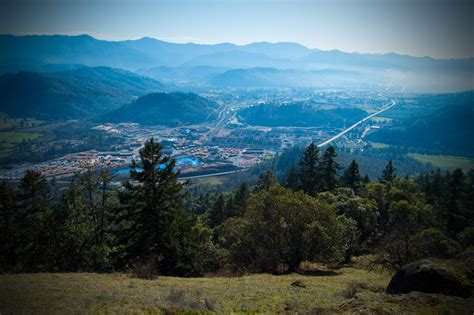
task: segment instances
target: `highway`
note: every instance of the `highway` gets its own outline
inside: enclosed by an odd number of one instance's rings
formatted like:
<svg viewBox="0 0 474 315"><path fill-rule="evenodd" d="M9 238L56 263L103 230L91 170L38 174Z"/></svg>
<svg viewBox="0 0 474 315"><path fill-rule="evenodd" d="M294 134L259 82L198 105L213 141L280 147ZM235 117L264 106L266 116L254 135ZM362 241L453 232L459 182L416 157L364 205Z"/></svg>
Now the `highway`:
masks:
<svg viewBox="0 0 474 315"><path fill-rule="evenodd" d="M182 180L192 179L209 177L220 176L236 173L245 171L248 169L246 168L242 169L240 169L236 170L223 172L206 174L201 175L187 176L180 176L179 179Z"/></svg>
<svg viewBox="0 0 474 315"><path fill-rule="evenodd" d="M317 145L318 147L322 147L336 140L359 125L365 122L373 117L378 115L393 107L397 104L394 100L390 100L392 104L366 117L352 125L348 128L339 133L325 141Z"/></svg>

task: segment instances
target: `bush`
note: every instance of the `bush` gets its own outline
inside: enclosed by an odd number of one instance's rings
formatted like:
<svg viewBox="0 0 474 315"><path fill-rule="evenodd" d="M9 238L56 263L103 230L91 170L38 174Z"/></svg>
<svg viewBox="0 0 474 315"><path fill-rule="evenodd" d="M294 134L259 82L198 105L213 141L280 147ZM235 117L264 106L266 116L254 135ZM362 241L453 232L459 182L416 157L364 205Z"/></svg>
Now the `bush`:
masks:
<svg viewBox="0 0 474 315"><path fill-rule="evenodd" d="M460 250L460 246L453 240L449 238L445 235L439 230L434 228L429 228L420 232L415 235L412 241L414 248L415 257L419 259L428 257L447 258L451 258L455 256Z"/></svg>
<svg viewBox="0 0 474 315"><path fill-rule="evenodd" d="M342 295L346 298L349 299L353 298L356 294L364 290L367 290L368 288L368 284L365 282L357 281L353 281L349 283L344 291L342 291Z"/></svg>
<svg viewBox="0 0 474 315"><path fill-rule="evenodd" d="M189 296L184 290L172 288L166 296L165 300L170 303L179 310L197 310L207 312L215 312L219 310L219 306L215 300L207 298L201 298L201 297L198 291L195 296Z"/></svg>
<svg viewBox="0 0 474 315"><path fill-rule="evenodd" d="M146 258L143 258L134 263L132 267L131 272L134 277L142 279L153 280L157 278L159 274L158 271L158 265L161 258L159 257L150 257Z"/></svg>

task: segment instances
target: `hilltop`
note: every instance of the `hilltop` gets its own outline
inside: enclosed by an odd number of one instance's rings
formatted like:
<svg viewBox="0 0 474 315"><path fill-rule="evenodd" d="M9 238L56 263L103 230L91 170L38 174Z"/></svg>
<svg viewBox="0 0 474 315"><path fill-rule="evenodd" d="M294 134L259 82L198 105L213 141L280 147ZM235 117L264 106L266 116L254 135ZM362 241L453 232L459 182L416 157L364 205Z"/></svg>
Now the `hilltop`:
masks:
<svg viewBox="0 0 474 315"><path fill-rule="evenodd" d="M175 93L154 93L146 95L129 104L123 106L103 116L102 119L108 122L132 122L144 124L150 124L174 126L207 122L217 117L217 112L218 104L205 98L193 93L173 92Z"/></svg>

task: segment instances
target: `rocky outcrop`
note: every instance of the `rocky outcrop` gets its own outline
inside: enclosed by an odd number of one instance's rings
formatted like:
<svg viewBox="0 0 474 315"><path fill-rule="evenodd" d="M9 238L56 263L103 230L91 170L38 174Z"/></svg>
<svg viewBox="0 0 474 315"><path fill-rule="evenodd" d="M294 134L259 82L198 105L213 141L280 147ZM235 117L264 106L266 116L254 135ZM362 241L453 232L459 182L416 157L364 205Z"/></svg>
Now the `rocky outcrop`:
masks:
<svg viewBox="0 0 474 315"><path fill-rule="evenodd" d="M408 293L414 291L429 293L441 293L447 295L457 296L466 298L471 296L473 287L473 275L471 269L462 262L449 260L435 259L431 258L413 262L404 266L394 275L387 288L387 293L395 294L396 293Z"/></svg>

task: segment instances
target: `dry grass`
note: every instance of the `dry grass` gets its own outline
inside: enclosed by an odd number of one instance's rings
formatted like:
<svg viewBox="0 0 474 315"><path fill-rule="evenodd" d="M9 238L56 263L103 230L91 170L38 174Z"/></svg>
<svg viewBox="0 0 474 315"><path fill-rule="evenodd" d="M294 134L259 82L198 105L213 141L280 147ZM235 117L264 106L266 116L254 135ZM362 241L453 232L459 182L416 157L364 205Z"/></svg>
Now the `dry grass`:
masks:
<svg viewBox="0 0 474 315"><path fill-rule="evenodd" d="M70 314L105 313L133 314L148 313L204 313L208 312L221 313L256 313L307 312L311 313L322 312L340 312L341 306L347 307L348 299L344 292L351 288L351 295L356 297L368 294L381 305L389 296L379 290L385 288L390 278L388 274L374 272L353 268L342 268L335 270L321 270L310 275L295 274L276 276L263 274L229 278L222 277L204 278L191 278L159 277L154 280L137 279L127 274L92 274L94 273L0 275L0 314L65 313ZM367 299L363 305L353 305L362 309L366 307L376 307ZM305 286L291 285L297 281Z"/></svg>

